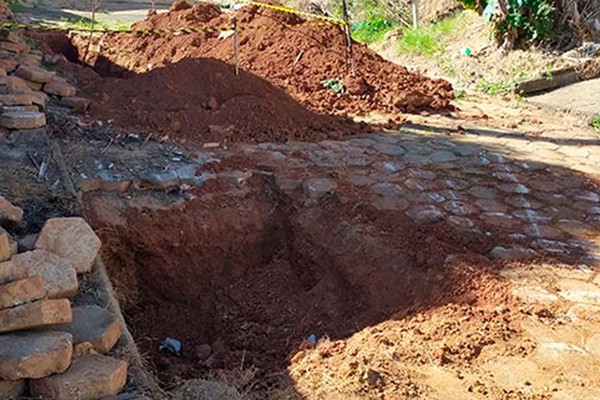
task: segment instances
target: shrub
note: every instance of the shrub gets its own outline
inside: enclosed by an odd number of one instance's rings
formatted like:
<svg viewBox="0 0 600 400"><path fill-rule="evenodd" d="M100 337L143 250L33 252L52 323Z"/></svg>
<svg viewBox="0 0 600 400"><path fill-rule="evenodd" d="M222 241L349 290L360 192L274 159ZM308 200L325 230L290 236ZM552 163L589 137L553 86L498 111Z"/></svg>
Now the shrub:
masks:
<svg viewBox="0 0 600 400"><path fill-rule="evenodd" d="M551 37L555 32L555 22L554 15L555 9L551 3L551 0L460 0L465 7L476 10L487 18L494 26L497 40L511 46L516 42L520 42L530 40L538 40Z"/></svg>

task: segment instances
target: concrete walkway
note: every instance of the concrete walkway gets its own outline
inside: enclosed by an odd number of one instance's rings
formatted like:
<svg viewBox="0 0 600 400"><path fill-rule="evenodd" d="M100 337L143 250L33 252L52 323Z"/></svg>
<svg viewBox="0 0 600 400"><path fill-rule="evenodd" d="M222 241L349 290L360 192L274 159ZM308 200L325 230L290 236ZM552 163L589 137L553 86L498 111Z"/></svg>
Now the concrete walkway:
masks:
<svg viewBox="0 0 600 400"><path fill-rule="evenodd" d="M568 110L574 112L592 116L600 114L600 79L595 79L577 83L561 88L554 91L530 98L530 102L554 108Z"/></svg>

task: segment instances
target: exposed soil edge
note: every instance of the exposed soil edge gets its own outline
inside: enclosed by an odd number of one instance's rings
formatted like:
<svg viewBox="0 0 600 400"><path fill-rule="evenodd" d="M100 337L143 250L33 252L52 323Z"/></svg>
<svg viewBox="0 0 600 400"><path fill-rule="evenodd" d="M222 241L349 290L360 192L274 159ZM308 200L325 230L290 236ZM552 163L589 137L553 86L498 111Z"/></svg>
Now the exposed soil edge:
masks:
<svg viewBox="0 0 600 400"><path fill-rule="evenodd" d="M106 269L106 266L99 255L95 262L92 274L94 280L96 280L105 304L110 312L118 319L121 325L122 331L118 350L124 354L130 364L129 375L132 380L129 384L138 389L141 395L152 393L152 399L159 400L167 397L157 384L155 379L148 374L145 370L144 363L142 357L130 331L127 326Z"/></svg>

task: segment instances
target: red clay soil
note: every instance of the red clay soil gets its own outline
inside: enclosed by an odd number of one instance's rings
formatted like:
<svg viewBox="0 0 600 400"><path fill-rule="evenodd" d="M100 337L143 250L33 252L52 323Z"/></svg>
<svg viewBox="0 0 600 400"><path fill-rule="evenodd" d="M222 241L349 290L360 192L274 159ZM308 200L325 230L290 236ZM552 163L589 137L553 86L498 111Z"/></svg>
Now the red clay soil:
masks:
<svg viewBox="0 0 600 400"><path fill-rule="evenodd" d="M174 29L181 28L230 27L235 16L240 27L272 26L278 24L292 25L289 29L276 28L268 29L248 29L240 32L240 64L243 69L264 78L289 93L313 111L342 114L379 112L389 114L431 107L435 109L446 108L453 97L452 87L448 82L441 80L432 80L422 75L409 72L405 68L386 61L365 46L357 43L353 45L354 62L357 78L366 81L365 90L360 90L354 95L339 96L322 87L321 82L327 79L338 78L342 80L348 76L346 61L346 35L339 26L309 26L316 21L306 21L295 15L253 6L244 8L234 13L217 14L215 6L208 4L200 4L189 8L179 5L174 6L170 12L152 17L135 25L137 29L167 28ZM151 64L153 69L186 58L213 57L231 63L233 59L233 38L219 39L216 33L160 37L152 36L118 35L104 41L102 55L117 65L136 72L145 72Z"/></svg>
<svg viewBox="0 0 600 400"><path fill-rule="evenodd" d="M239 36L241 76L237 77L232 73L233 38L218 39L218 33L203 33L175 36L121 34L102 37L100 54L92 54L88 59L102 75L126 77L122 80L86 79L77 68L70 68L83 94L96 99L92 111L93 117L113 120L121 127L168 136L173 139L201 141L231 141L266 140L283 141L291 139L315 140L333 138L368 130L367 126L352 124L345 116L349 114L382 113L397 121L403 120L400 113L422 110L447 110L453 95L451 84L442 80L433 80L386 61L363 45L354 43L354 63L357 77L349 77L346 59L346 35L339 26L309 26L316 21L306 21L294 15L257 7L246 7L234 13L222 13L215 5L201 3L193 7L177 2L168 13L151 16L135 25L136 29L231 27L234 16L242 27L281 24L292 25L289 29L250 29L241 31ZM321 82L333 78L343 80L348 91L343 94L336 94L322 86ZM46 41L54 51L65 53L64 41L47 35ZM88 42L82 38L72 40L81 55Z"/></svg>
<svg viewBox="0 0 600 400"><path fill-rule="evenodd" d="M83 78L91 72L73 64L63 66L63 71L68 67L73 71L83 94L96 99L92 107L92 115L97 119L112 120L120 127L146 133L153 133L155 139L168 138L183 142L187 140L195 142L248 142L338 139L349 134L368 131L368 126L356 123L345 117L316 114L307 110L285 93L268 82L244 71L237 77L230 66L217 59L184 59L175 64L124 79L93 77L89 79Z"/></svg>
<svg viewBox="0 0 600 400"><path fill-rule="evenodd" d="M249 193L204 191L197 200L162 210L132 207L102 194L88 194L85 199L87 217L102 236L106 247L103 256L118 291L130 326L142 351L150 356L155 370L164 383L171 385L179 379L194 378L222 370L235 371L253 367L261 381L252 391L261 391L275 382L309 334L336 339L347 338L365 327L390 319L400 319L415 312L451 302L458 304L507 304L503 285L486 275L490 262L475 255L465 268L454 269L443 265L447 254L487 249L490 243L461 236L441 224L432 230L416 226L402 216L378 215L351 204L345 205L333 200L308 209L296 211L280 204L278 196L260 189ZM179 358L158 352L158 345L167 335L181 340L184 347L183 357ZM147 197L134 200L139 205L153 204ZM212 355L202 354L207 344L212 350ZM108 214L117 216L113 223Z"/></svg>

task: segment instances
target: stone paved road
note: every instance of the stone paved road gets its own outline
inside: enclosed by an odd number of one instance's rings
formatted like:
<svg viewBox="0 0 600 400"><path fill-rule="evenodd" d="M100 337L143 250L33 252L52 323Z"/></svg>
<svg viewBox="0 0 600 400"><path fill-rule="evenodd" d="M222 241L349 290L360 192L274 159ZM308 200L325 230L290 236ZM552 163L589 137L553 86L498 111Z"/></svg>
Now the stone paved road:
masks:
<svg viewBox="0 0 600 400"><path fill-rule="evenodd" d="M190 158L191 171L199 168L201 179L194 181L184 172L190 168L154 160L154 171L122 170L119 179L135 185L154 185L162 189L167 185L188 185L214 179L228 183L232 189L243 189L253 174L270 175L282 194L310 203L336 195L343 202L369 205L385 213L401 214L422 227L444 222L463 235L486 236L496 243L487 256L504 262L505 268L499 273L510 282L513 293L525 309L542 310L533 312L519 322L525 334L535 345L535 351L525 357L514 354L476 367L481 375L489 378L502 388L554 387L551 399L600 398L595 371L600 363L600 234L600 145L593 134L574 137L550 130L542 135L534 136L508 132L499 135L497 129L465 126L463 133L446 134L432 133L432 121L427 125L414 123L402 131L392 134L368 134L339 141L274 143L234 145L230 148L199 152ZM119 150L113 149L102 155L91 152L98 159L95 170L77 171L80 175L106 181L111 187L128 187L114 181L115 171L107 175L105 166L118 163ZM465 382L449 374L438 389L443 395L449 382L466 393ZM526 267L520 262L530 259L536 260ZM448 392L446 398L457 398Z"/></svg>

